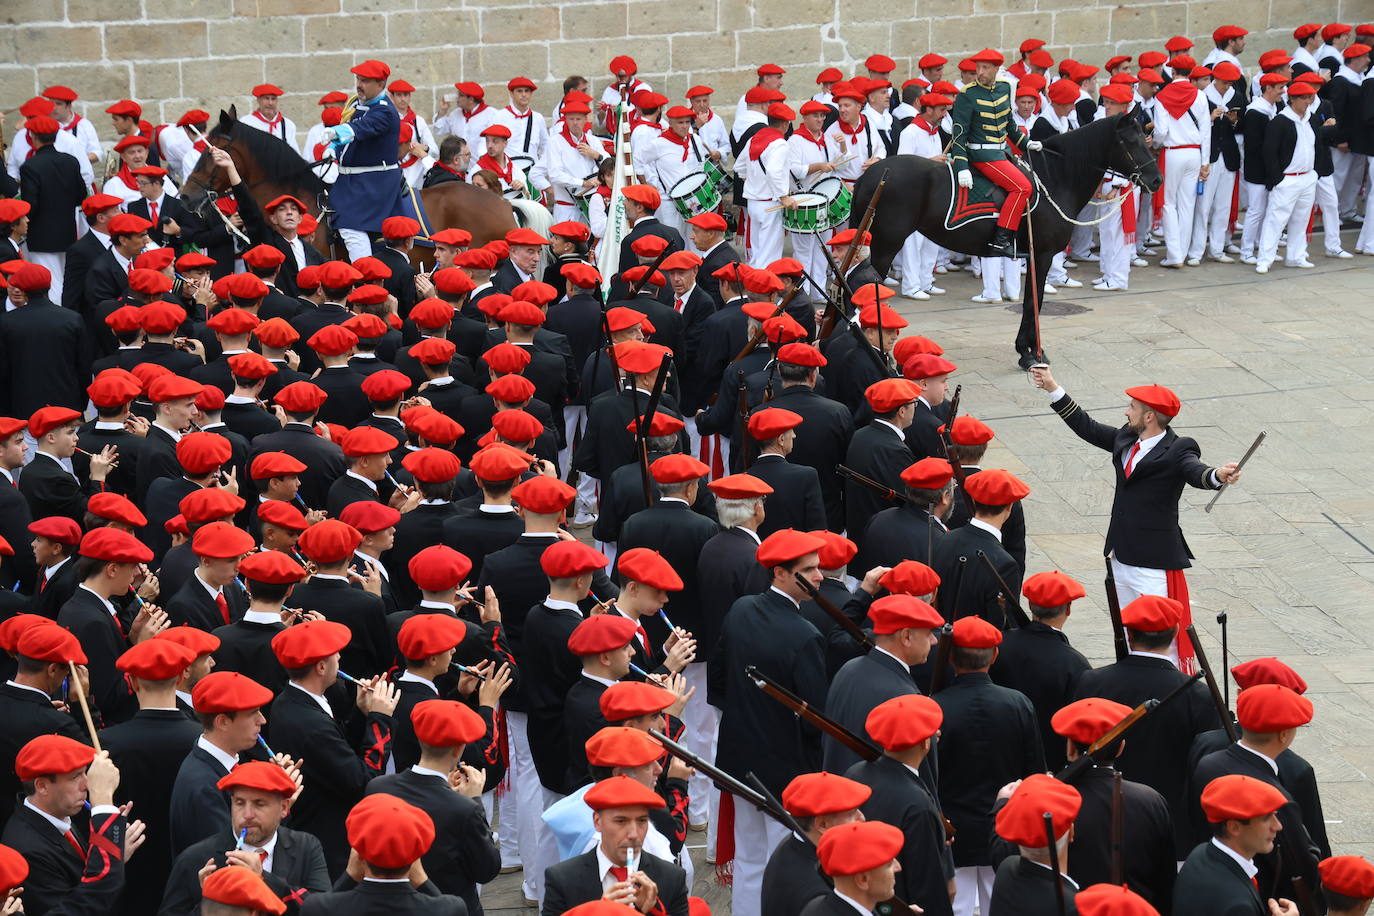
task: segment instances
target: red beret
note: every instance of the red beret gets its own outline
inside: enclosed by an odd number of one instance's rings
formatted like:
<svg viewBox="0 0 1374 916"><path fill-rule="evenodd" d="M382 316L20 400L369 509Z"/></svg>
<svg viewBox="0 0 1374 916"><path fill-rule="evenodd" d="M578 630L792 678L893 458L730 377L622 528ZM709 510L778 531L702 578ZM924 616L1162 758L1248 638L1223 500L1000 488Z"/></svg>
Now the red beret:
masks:
<svg viewBox="0 0 1374 916"><path fill-rule="evenodd" d="M896 751L908 749L929 738L937 732L943 720L942 708L932 698L918 694L908 694L891 698L874 707L865 719L865 730L884 749Z"/></svg>
<svg viewBox="0 0 1374 916"><path fill-rule="evenodd" d="M228 491L217 487L208 487L194 491L181 499L178 504L178 510L189 523L196 524L210 521L230 518L245 508L246 503L243 499Z"/></svg>
<svg viewBox="0 0 1374 916"><path fill-rule="evenodd" d="M889 413L919 398L921 391L915 385L905 379L884 379L871 385L865 390L864 395L873 411L880 413Z"/></svg>
<svg viewBox="0 0 1374 916"><path fill-rule="evenodd" d="M650 466L650 471L655 481L661 484L677 484L697 480L710 473L710 467L697 459L685 454L675 453L658 458Z"/></svg>
<svg viewBox="0 0 1374 916"><path fill-rule="evenodd" d="M461 469L461 462L452 452L437 448L423 448L407 453L402 462L403 467L418 481L429 483L439 483L454 479Z"/></svg>
<svg viewBox="0 0 1374 916"><path fill-rule="evenodd" d="M1082 585L1070 577L1056 570L1034 574L1024 581L1022 591L1032 605L1043 608L1064 605L1085 596L1086 592Z"/></svg>
<svg viewBox="0 0 1374 916"><path fill-rule="evenodd" d="M1158 911L1145 899L1124 886L1103 883L1084 888L1076 894L1074 902L1079 916L1159 916Z"/></svg>
<svg viewBox="0 0 1374 916"><path fill-rule="evenodd" d="M411 660L424 660L456 648L464 640L467 630L466 624L462 620L444 613L419 613L405 620L398 631L397 644L402 657Z"/></svg>
<svg viewBox="0 0 1374 916"><path fill-rule="evenodd" d="M288 670L308 667L342 650L351 640L352 632L346 625L326 620L308 620L292 626L276 634L271 641L271 648L279 663Z"/></svg>
<svg viewBox="0 0 1374 916"><path fill-rule="evenodd" d="M845 566L857 554L857 546L854 542L843 536L825 529L809 532L814 536L821 538L826 543L819 552L819 564L822 570L837 570Z"/></svg>
<svg viewBox="0 0 1374 916"><path fill-rule="evenodd" d="M628 268L622 272L621 279L628 284L641 284L645 286L663 287L667 285L667 281L663 274L656 270L649 276L647 281L644 279L648 273L648 265L641 265Z"/></svg>
<svg viewBox="0 0 1374 916"><path fill-rule="evenodd" d="M147 563L153 560L153 552L134 536L128 532L108 527L100 527L89 532L81 539L80 554L84 556L106 562L130 564ZM35 522L30 531L40 523ZM64 543L76 543L73 541L64 541ZM69 529L66 536L70 536Z"/></svg>
<svg viewBox="0 0 1374 916"><path fill-rule="evenodd" d="M410 238L421 234L421 227L418 221L412 218L404 216L392 216L383 220L381 224L381 232L384 238L391 240Z"/></svg>
<svg viewBox="0 0 1374 916"><path fill-rule="evenodd" d="M502 342L492 347L482 354L482 359L494 371L504 374L523 372L531 361L531 355L529 349L506 342Z"/></svg>
<svg viewBox="0 0 1374 916"><path fill-rule="evenodd" d="M348 293L346 300L349 304L358 305L378 305L385 302L389 293L384 287L375 283L368 283L357 287ZM367 330L374 330L374 333L366 334L359 329L356 320L361 316L356 316L342 323L342 326L351 331L358 337L369 336L379 337L385 333L385 324L378 316L368 315L361 320ZM381 329L377 330L373 322L381 322Z"/></svg>
<svg viewBox="0 0 1374 916"><path fill-rule="evenodd" d="M265 761L251 761L235 765L233 769L218 780L215 787L227 792L237 788L245 788L290 797L296 792L297 786L290 776L276 763Z"/></svg>
<svg viewBox="0 0 1374 916"><path fill-rule="evenodd" d="M950 431L951 438L954 443L960 445L978 445L988 443L994 436L993 430L981 421L970 415L965 414L956 418Z"/></svg>
<svg viewBox="0 0 1374 916"><path fill-rule="evenodd" d="M104 491L93 494L88 500L87 509L89 513L105 520L118 522L134 528L140 528L147 525L146 516L126 497L112 491Z"/></svg>
<svg viewBox="0 0 1374 916"><path fill-rule="evenodd" d="M492 481L504 481L513 479L530 468L530 458L522 452L503 444L498 443L483 449L473 456L469 463L470 468L479 480Z"/></svg>
<svg viewBox="0 0 1374 916"><path fill-rule="evenodd" d="M216 521L208 524L196 531L192 539L192 549L195 554L202 557L226 559L241 557L250 551L256 546L253 538L244 531L225 521Z"/></svg>
<svg viewBox="0 0 1374 916"><path fill-rule="evenodd" d="M1260 684L1280 684L1299 694L1304 694L1308 688L1306 681L1291 668L1274 657L1263 657L1246 662L1231 668L1231 673L1236 683L1242 690Z"/></svg>
<svg viewBox="0 0 1374 916"><path fill-rule="evenodd" d="M246 580L271 584L293 584L304 580L308 575L307 571L291 557L277 550L263 550L248 555L239 563L239 575ZM279 506L292 511L304 522L303 516L290 505L279 501L268 501L259 506L260 517L266 506ZM307 527L304 523L298 529L292 525L283 525L280 521L264 520L296 532Z"/></svg>
<svg viewBox="0 0 1374 916"><path fill-rule="evenodd" d="M254 334L261 342L265 346L276 349L285 349L299 339L299 334L284 318L274 317L263 322L254 329Z"/></svg>
<svg viewBox="0 0 1374 916"><path fill-rule="evenodd" d="M708 488L720 499L758 499L774 492L774 488L761 479L746 473L740 473L726 476L708 483Z"/></svg>
<svg viewBox="0 0 1374 916"><path fill-rule="evenodd" d="M104 319L106 324L116 333L130 333L141 329L140 307L129 305L124 305L109 314ZM135 271L130 271L130 287L136 291L140 291L134 284L134 275ZM157 276L164 276L155 272L147 272Z"/></svg>
<svg viewBox="0 0 1374 916"><path fill-rule="evenodd" d="M507 374L491 381L484 389L485 393L491 395L496 402L507 404L522 404L532 398L535 392L535 387L533 383L522 376L513 374Z"/></svg>
<svg viewBox="0 0 1374 916"><path fill-rule="evenodd" d="M669 245L668 239L655 235L645 235L633 241L630 246L633 253L639 257L654 258L665 251Z"/></svg>
<svg viewBox="0 0 1374 916"><path fill-rule="evenodd" d="M605 767L634 767L643 766L660 759L664 753L662 745L643 731L631 727L607 726L599 730L586 741L585 747L587 759L592 766Z"/></svg>
<svg viewBox="0 0 1374 916"><path fill-rule="evenodd" d="M73 520L65 516L49 516L33 521L26 528L31 533L59 543L74 547L83 540L80 526ZM133 537L125 532L102 528L96 531L108 531L115 535L125 535ZM103 539L110 535L102 535Z"/></svg>
<svg viewBox="0 0 1374 916"><path fill-rule="evenodd" d="M222 410L225 404L225 395L219 388L212 385L206 385L195 399L195 406L200 410L207 413Z"/></svg>
<svg viewBox="0 0 1374 916"><path fill-rule="evenodd" d="M428 852L434 841L435 830L432 818L422 810L394 796L380 793L364 797L350 812L345 823L349 844L365 862L382 869L404 869Z"/></svg>
<svg viewBox="0 0 1374 916"><path fill-rule="evenodd" d="M529 280L516 285L511 291L512 297L516 300L522 300L538 306L547 306L559 297L558 291L553 285L536 280Z"/></svg>
<svg viewBox="0 0 1374 916"><path fill-rule="evenodd" d="M1142 595L1129 603L1121 611L1122 624L1131 629L1146 632L1160 632L1179 626L1183 613L1183 605L1177 601L1163 596L1151 595Z"/></svg>
<svg viewBox="0 0 1374 916"><path fill-rule="evenodd" d="M100 372L87 388L87 392L93 403L101 407L116 407L127 403L142 393L143 387L136 377L126 370L111 368ZM7 435L0 423L0 436ZM122 311L133 307L123 307ZM18 429L25 425L20 423Z"/></svg>
<svg viewBox="0 0 1374 916"><path fill-rule="evenodd" d="M152 403L161 403L195 398L199 395L204 386L198 382L172 374L158 376L148 387L148 397ZM145 311L157 304L143 307Z"/></svg>
<svg viewBox="0 0 1374 916"><path fill-rule="evenodd" d="M946 458L925 457L912 464L903 470L900 475L902 481L910 488L937 490L943 488L953 477L953 468Z"/></svg>
<svg viewBox="0 0 1374 916"><path fill-rule="evenodd" d="M1240 690L1236 703L1236 714L1238 722L1245 731L1257 733L1274 733L1308 724L1313 719L1313 705L1311 701L1287 687L1277 684L1260 684Z"/></svg>
<svg viewBox="0 0 1374 916"><path fill-rule="evenodd" d="M20 781L26 782L41 776L52 776L82 770L92 762L97 754L94 748L63 735L52 734L37 737L31 740L20 749L16 758L15 771Z"/></svg>
<svg viewBox="0 0 1374 916"><path fill-rule="evenodd" d="M568 651L577 657L591 656L613 651L626 647L635 637L639 624L621 614L594 614L577 625L567 640Z"/></svg>
<svg viewBox="0 0 1374 916"><path fill-rule="evenodd" d="M833 876L861 874L887 865L897 857L904 843L904 833L898 828L877 820L851 822L826 830L817 847L817 855L822 871Z"/></svg>
<svg viewBox="0 0 1374 916"><path fill-rule="evenodd" d="M66 664L70 662L83 665L87 664L88 660L77 637L64 627L54 624L47 626L35 626L24 630L18 639L16 647L17 654L26 658L51 663Z"/></svg>
<svg viewBox="0 0 1374 916"><path fill-rule="evenodd" d="M636 547L619 554L617 561L617 568L624 579L632 580L663 591L681 591L684 587L683 581L667 560L657 551L648 548Z"/></svg>
<svg viewBox="0 0 1374 916"><path fill-rule="evenodd" d="M321 355L335 356L340 355L354 348L357 343L357 335L340 325L327 325L314 333L307 341L307 345Z"/></svg>
<svg viewBox="0 0 1374 916"><path fill-rule="evenodd" d="M264 524L269 524L281 529L299 534L309 526L307 519L294 505L280 500L267 500L260 503L257 510L260 521ZM278 581L285 582L296 582L305 577L280 579L264 578L260 575L249 575L247 562L258 554L253 554L240 563L240 573L246 577L268 582ZM275 551L264 551L269 554Z"/></svg>
<svg viewBox="0 0 1374 916"><path fill-rule="evenodd" d="M245 251L242 256L243 261L248 267L258 269L269 269L279 267L285 261L285 254L274 246L266 244L258 244Z"/></svg>
<svg viewBox="0 0 1374 916"><path fill-rule="evenodd" d="M361 541L362 536L357 530L339 520L327 519L312 526L302 533L297 544L299 550L308 558L318 563L335 564L351 556Z"/></svg>
<svg viewBox="0 0 1374 916"><path fill-rule="evenodd" d="M235 672L212 672L201 679L192 690L192 703L198 713L216 714L258 709L270 703L273 698L272 692L245 675Z"/></svg>
<svg viewBox="0 0 1374 916"><path fill-rule="evenodd" d="M995 829L998 836L1013 844L1033 848L1042 848L1048 845L1044 814L1048 812L1052 815L1053 832L1056 839L1063 836L1077 816L1082 801L1080 793L1071 786L1044 774L1032 774L1023 780L1004 807L996 814Z"/></svg>
<svg viewBox="0 0 1374 916"><path fill-rule="evenodd" d="M549 244L549 240L530 229L521 227L507 232L504 239L508 245L541 246Z"/></svg>
<svg viewBox="0 0 1374 916"><path fill-rule="evenodd" d="M1140 402L1151 409L1170 417L1176 416L1181 408L1181 403L1177 396L1168 388L1157 385L1130 387L1125 392L1128 396Z"/></svg>
<svg viewBox="0 0 1374 916"><path fill-rule="evenodd" d="M942 627L945 622L943 616L926 602L909 594L891 594L873 602L869 609L869 617L872 622L874 635L888 635L908 628L931 629Z"/></svg>
<svg viewBox="0 0 1374 916"><path fill-rule="evenodd" d="M389 78L391 72L389 66L383 62L377 60L369 59L351 68L349 72L367 79L384 81Z"/></svg>
<svg viewBox="0 0 1374 916"><path fill-rule="evenodd" d="M128 284L130 289L139 294L150 296L157 296L170 291L173 285L172 280L160 271L144 268L134 268L129 271L128 278ZM153 333L165 333L160 330Z"/></svg>
<svg viewBox="0 0 1374 916"><path fill-rule="evenodd" d="M134 645L116 659L116 668L129 676L150 681L165 681L177 678L198 658L192 649L167 639L148 639Z"/></svg>
<svg viewBox="0 0 1374 916"><path fill-rule="evenodd" d="M53 621L49 618L34 614L21 613L0 622L0 650L10 653L17 651L17 644L18 640L28 628L41 625L52 625Z"/></svg>
<svg viewBox="0 0 1374 916"><path fill-rule="evenodd" d="M855 304L864 307L883 303L897 294L892 289L877 283L870 283L862 286L854 292L852 298ZM885 314L884 319L884 326L892 326Z"/></svg>
<svg viewBox="0 0 1374 916"><path fill-rule="evenodd" d="M600 711L606 720L613 723L663 712L676 702L677 696L670 691L651 683L633 681L623 681L611 685L604 691L599 702Z"/></svg>
<svg viewBox="0 0 1374 916"><path fill-rule="evenodd" d="M436 544L422 549L411 558L407 568L416 587L426 592L446 592L455 588L467 578L472 568L472 563L464 554L443 544Z"/></svg>
<svg viewBox="0 0 1374 916"><path fill-rule="evenodd" d="M1050 724L1054 732L1079 744L1091 745L1124 720L1132 711L1131 707L1103 698L1089 697L1078 700L1063 707L1053 714Z"/></svg>
<svg viewBox="0 0 1374 916"><path fill-rule="evenodd" d="M498 260L494 252L484 249L471 249L467 251L458 253L454 259L454 266L474 270L490 270L494 269Z"/></svg>
<svg viewBox="0 0 1374 916"><path fill-rule="evenodd" d="M352 526L364 535L375 534L395 526L401 516L399 510L372 500L360 500L346 506L339 515L340 521Z"/></svg>
<svg viewBox="0 0 1374 916"><path fill-rule="evenodd" d="M827 360L816 347L805 343L789 343L780 348L777 353L777 361L784 363L812 367L822 367L827 365Z"/></svg>
<svg viewBox="0 0 1374 916"><path fill-rule="evenodd" d="M218 637L204 630L188 625L180 625L166 628L155 635L153 639L169 641L188 649L193 653L193 657L198 658L213 653L219 649L221 642Z"/></svg>
<svg viewBox="0 0 1374 916"><path fill-rule="evenodd" d="M402 410L401 417L407 430L431 444L444 445L455 443L464 433L463 427L446 415L430 407L422 405ZM415 471L407 466L407 470Z"/></svg>
<svg viewBox="0 0 1374 916"><path fill-rule="evenodd" d="M438 748L450 748L477 741L487 732L483 717L462 702L432 698L416 704L411 712L411 721L417 741L425 745ZM430 614L411 619L440 616Z"/></svg>
<svg viewBox="0 0 1374 916"><path fill-rule="evenodd" d="M952 636L955 646L963 648L992 648L1002 643L1002 631L979 616L971 615L956 620L953 625Z"/></svg>
<svg viewBox="0 0 1374 916"><path fill-rule="evenodd" d="M79 412L68 407L50 406L45 406L32 414L28 422L29 433L36 439L40 439L49 432L80 420L82 416Z"/></svg>
<svg viewBox="0 0 1374 916"><path fill-rule="evenodd" d="M648 433L649 437L662 437L676 434L684 428L684 421L677 417L656 410L650 423ZM626 426L627 431L633 433L637 431L641 418L632 419Z"/></svg>
<svg viewBox="0 0 1374 916"><path fill-rule="evenodd" d="M513 501L526 511L541 515L553 515L564 511L576 496L576 490L566 483L558 479L544 475L539 475L522 482L513 488L511 494Z"/></svg>
<svg viewBox="0 0 1374 916"><path fill-rule="evenodd" d="M600 273L594 266L579 262L564 265L560 269L560 274L565 277L570 285L585 289L595 288L601 281Z"/></svg>
<svg viewBox="0 0 1374 916"><path fill-rule="evenodd" d="M649 185L627 185L621 193L628 199L636 202L650 210L657 210L661 204L661 195L656 189Z"/></svg>
<svg viewBox="0 0 1374 916"><path fill-rule="evenodd" d="M913 380L922 380L947 375L957 370L958 366L936 354L926 353L917 353L903 364L903 377Z"/></svg>
<svg viewBox="0 0 1374 916"><path fill-rule="evenodd" d="M1318 865L1322 884L1324 888L1337 894L1357 900L1363 900L1374 897L1374 865L1361 856L1349 855L1328 857Z"/></svg>
<svg viewBox="0 0 1374 916"><path fill-rule="evenodd" d="M351 331L360 339L379 338L386 334L389 326L381 317L370 313L363 313L354 315L342 323L343 327ZM350 303L377 304L365 301L375 297L369 294L362 297L357 296L360 291L381 290L381 298L376 301L383 301L388 293L380 286L361 286L350 293L348 299Z"/></svg>
<svg viewBox="0 0 1374 916"><path fill-rule="evenodd" d="M319 284L329 290L339 290L351 288L353 284L363 279L362 273L352 265L339 261L328 261L318 267Z"/></svg>
<svg viewBox="0 0 1374 916"><path fill-rule="evenodd" d="M713 212L709 212L698 215L686 220L685 222L698 228L709 231L725 231L727 227L727 222L717 213Z"/></svg>
<svg viewBox="0 0 1374 916"><path fill-rule="evenodd" d="M259 354L250 351L229 356L227 362L231 372L236 377L250 380L254 380L266 378L277 373L278 369L273 363Z"/></svg>
<svg viewBox="0 0 1374 916"><path fill-rule="evenodd" d="M780 408L765 408L750 415L747 426L750 436L759 441L771 440L800 425L804 418L795 412Z"/></svg>
<svg viewBox="0 0 1374 916"><path fill-rule="evenodd" d="M183 435L176 444L175 451L178 462L189 473L196 476L202 476L220 467L232 458L232 447L226 438L213 432L198 431Z"/></svg>
<svg viewBox="0 0 1374 916"><path fill-rule="evenodd" d="M538 326L544 323L546 316L540 307L531 302L518 299L514 299L499 310L496 317L502 322L525 326Z"/></svg>
<svg viewBox="0 0 1374 916"><path fill-rule="evenodd" d="M408 354L422 364L432 366L444 366L449 364L457 349L453 342L444 338L430 337L424 339L413 345L407 350Z"/></svg>
<svg viewBox="0 0 1374 916"><path fill-rule="evenodd" d="M584 803L594 811L629 807L662 808L666 806L662 798L638 781L625 775L611 777L595 784L583 797Z"/></svg>
<svg viewBox="0 0 1374 916"><path fill-rule="evenodd" d="M646 316L643 312L623 306L617 306L608 310L605 314L607 324L611 332L617 332L631 328L641 323ZM617 349L617 355L621 352ZM617 344L618 348L622 344Z"/></svg>
<svg viewBox="0 0 1374 916"><path fill-rule="evenodd" d="M1274 813L1288 803L1288 799L1282 791L1265 781L1245 775L1232 774L1219 777L1208 783L1201 793L1201 806L1209 822L1218 823L1228 820L1246 820Z"/></svg>
<svg viewBox="0 0 1374 916"><path fill-rule="evenodd" d="M781 798L783 806L790 815L801 818L852 811L862 806L872 795L871 787L839 775L827 772L803 773L795 778L784 788Z"/></svg>
<svg viewBox="0 0 1374 916"><path fill-rule="evenodd" d="M593 548L579 541L560 541L546 548L541 556L540 561L543 572L551 579L563 579L574 578L606 567L609 563L605 556Z"/></svg>
<svg viewBox="0 0 1374 916"><path fill-rule="evenodd" d="M382 369L367 376L360 387L365 396L372 402L384 403L396 400L412 385L411 380L405 374L393 369Z"/></svg>
<svg viewBox="0 0 1374 916"><path fill-rule="evenodd" d="M810 534L792 529L782 529L770 535L756 548L756 560L767 569L787 564L812 553L818 553L825 545L825 541Z"/></svg>
<svg viewBox="0 0 1374 916"><path fill-rule="evenodd" d="M376 427L368 426L359 426L347 431L340 444L345 456L352 458L389 453L398 446L395 437Z"/></svg>
<svg viewBox="0 0 1374 916"><path fill-rule="evenodd" d="M1024 499L1030 492L1029 487L1008 471L1001 469L988 469L966 477L964 487L965 491L978 503L991 506L1008 505Z"/></svg>

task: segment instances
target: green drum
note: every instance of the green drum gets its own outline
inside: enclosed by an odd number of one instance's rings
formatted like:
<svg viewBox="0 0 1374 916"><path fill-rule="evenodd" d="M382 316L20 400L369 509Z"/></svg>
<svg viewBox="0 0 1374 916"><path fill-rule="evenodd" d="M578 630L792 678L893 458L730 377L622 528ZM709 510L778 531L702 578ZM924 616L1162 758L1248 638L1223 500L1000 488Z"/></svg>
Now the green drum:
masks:
<svg viewBox="0 0 1374 916"><path fill-rule="evenodd" d="M824 195L817 193L792 194L793 199L797 204L796 209L786 209L782 211L782 220L785 230L801 233L818 233L826 228L828 201Z"/></svg>
<svg viewBox="0 0 1374 916"><path fill-rule="evenodd" d="M708 158L703 161L703 172L711 184L718 189L728 186L733 181L723 167Z"/></svg>
<svg viewBox="0 0 1374 916"><path fill-rule="evenodd" d="M825 222L822 228L834 228L843 226L847 221L851 211L853 194L849 187L838 177L831 176L822 179L813 186L812 192L824 196L827 201L827 213Z"/></svg>
<svg viewBox="0 0 1374 916"><path fill-rule="evenodd" d="M712 183L706 172L697 172L688 175L676 182L669 191L669 196L681 216L686 219L714 210L720 203L721 197L720 187Z"/></svg>

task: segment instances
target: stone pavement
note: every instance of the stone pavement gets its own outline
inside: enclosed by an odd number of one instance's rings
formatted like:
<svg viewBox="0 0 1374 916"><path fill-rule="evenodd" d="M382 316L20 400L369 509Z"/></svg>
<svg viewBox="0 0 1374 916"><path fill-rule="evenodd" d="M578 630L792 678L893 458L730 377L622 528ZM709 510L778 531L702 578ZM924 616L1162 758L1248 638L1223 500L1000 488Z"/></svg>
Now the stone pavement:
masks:
<svg viewBox="0 0 1374 916"><path fill-rule="evenodd" d="M1311 271L1275 267L1263 278L1240 263L1170 271L1154 267L1132 270L1130 292L1098 293L1090 290L1094 264L1084 263L1070 273L1085 284L1046 300L1089 309L1079 314L1042 317L1042 335L1056 378L1097 420L1121 423L1127 386L1157 382L1172 387L1185 405L1173 428L1197 439L1209 464L1237 460L1262 428L1269 434L1238 486L1228 490L1210 515L1202 511L1212 492L1186 489L1181 505L1182 527L1197 560L1188 575L1196 626L1215 670L1222 673L1219 612L1228 613L1231 663L1269 654L1285 660L1307 680L1317 713L1294 747L1317 769L1333 851L1374 856L1374 788L1366 772L1374 763L1374 620L1363 615L1374 603L1374 500L1369 483L1374 461L1374 259L1325 259L1318 236ZM1109 456L1076 438L1048 408L1046 394L1030 385L1011 348L1017 319L1004 305L970 303L980 284L967 272L936 278L949 293L925 302L894 300L914 332L936 339L959 368L953 379L965 386L960 408L989 423L997 433L985 463L1010 469L1027 482L1028 573L1058 568L1084 583L1089 597L1076 603L1066 633L1096 666L1111 662L1113 648L1106 616L1101 550L1113 493ZM521 910L518 874L499 879L482 897L488 914ZM713 884L710 867L698 861L695 893L706 897L717 914L728 911L728 890Z"/></svg>

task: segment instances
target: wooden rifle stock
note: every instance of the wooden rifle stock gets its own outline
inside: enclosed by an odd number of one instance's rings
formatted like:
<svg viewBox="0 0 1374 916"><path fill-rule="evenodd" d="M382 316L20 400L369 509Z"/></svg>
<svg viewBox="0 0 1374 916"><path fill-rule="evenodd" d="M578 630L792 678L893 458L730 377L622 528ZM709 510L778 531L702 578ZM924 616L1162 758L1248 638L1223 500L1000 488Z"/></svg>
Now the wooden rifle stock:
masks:
<svg viewBox="0 0 1374 916"><path fill-rule="evenodd" d="M631 299L635 298L643 288L648 284L654 273L668 256L673 253L670 247L666 247L648 267L639 283L633 286L628 287L628 298Z"/></svg>
<svg viewBox="0 0 1374 916"><path fill-rule="evenodd" d="M665 352L645 412L637 415L635 438L636 459L641 469L641 481L643 488L646 508L653 506L653 497L648 460L647 439L652 420L662 396L665 385L671 358L669 353ZM636 412L638 409L638 389L636 385L633 389Z"/></svg>
<svg viewBox="0 0 1374 916"><path fill-rule="evenodd" d="M1127 642L1121 614L1121 609L1115 581L1111 557L1106 557L1105 562L1106 566L1105 589L1111 625L1113 629L1113 640L1117 662L1125 659L1129 654L1129 647Z"/></svg>
<svg viewBox="0 0 1374 916"><path fill-rule="evenodd" d="M998 597L1001 604L1005 621L1008 616L1020 627L1028 626L1030 622L1028 615L1020 603L1016 593L1012 591L1008 585L984 551L979 550L976 557L980 560L998 581L1001 592Z"/></svg>
<svg viewBox="0 0 1374 916"><path fill-rule="evenodd" d="M835 277L835 282L840 294L837 298L842 299L845 279L845 275L853 264L857 252L861 245L863 236L868 230L871 225L875 215L877 204L882 196L887 178L886 168L880 177L879 183L868 203L863 216L840 264L840 268Z"/></svg>
<svg viewBox="0 0 1374 916"><path fill-rule="evenodd" d="M1148 699L1137 706L1116 725L1105 733L1075 760L1055 774L1055 778L1066 783L1071 783L1090 767L1113 758L1117 750L1116 745L1133 728L1146 718L1175 699L1201 677L1202 673L1196 673L1181 683L1162 699Z"/></svg>
<svg viewBox="0 0 1374 916"><path fill-rule="evenodd" d="M735 363L749 355L760 345L765 341L766 335L761 324L760 329L755 333L741 350L736 354L731 363ZM770 318L775 318L783 314L801 288L799 284L781 300Z"/></svg>
<svg viewBox="0 0 1374 916"><path fill-rule="evenodd" d="M945 686L946 673L950 667L953 646L952 633L952 623L945 623L940 632L939 643L932 672L929 690L932 697Z"/></svg>
<svg viewBox="0 0 1374 916"><path fill-rule="evenodd" d="M1053 814L1047 810L1043 816L1051 869L1053 873L1053 879L1055 884L1057 916L1066 916L1066 903L1057 841L1053 824Z"/></svg>
<svg viewBox="0 0 1374 916"><path fill-rule="evenodd" d="M875 644L871 636L838 608L815 587L799 573L793 573L799 586L807 593L811 600L815 603L866 650L872 650Z"/></svg>
<svg viewBox="0 0 1374 916"><path fill-rule="evenodd" d="M1190 624L1184 629L1192 643L1198 665L1204 677L1218 715L1230 741L1234 744L1239 738L1236 723L1222 695L1204 650L1198 638L1194 625Z"/></svg>
<svg viewBox="0 0 1374 916"><path fill-rule="evenodd" d="M774 810L767 799L754 789L690 751L670 738L664 732L651 728L647 733L660 743L668 753L710 778L717 787L752 804L762 812L772 817L791 829L790 819L784 811Z"/></svg>
<svg viewBox="0 0 1374 916"><path fill-rule="evenodd" d="M747 382L743 369L736 369L736 410L738 426L738 439L740 451L740 469L747 471L752 464L751 445L751 439L747 427L749 410Z"/></svg>
<svg viewBox="0 0 1374 916"><path fill-rule="evenodd" d="M827 317L818 331L818 342L827 339L833 331L836 322L842 320L847 323L849 318L844 306L843 281L841 280L839 289L836 297L832 298L828 289L818 288L827 305ZM840 269L827 245L822 244L820 247L832 276L840 277Z"/></svg>
<svg viewBox="0 0 1374 916"><path fill-rule="evenodd" d="M1110 823L1111 883L1118 885L1124 884L1124 813L1123 780L1120 771L1114 771Z"/></svg>
<svg viewBox="0 0 1374 916"><path fill-rule="evenodd" d="M967 493L965 486L967 475L961 461L957 459L955 448L952 438L952 426L958 414L962 385L958 384L949 402L948 420L942 429L941 435L945 450L946 457L951 466L955 480L963 499L966 508L971 518L974 512L973 498Z"/></svg>
<svg viewBox="0 0 1374 916"><path fill-rule="evenodd" d="M866 739L852 732L839 723L810 707L808 703L753 666L748 666L745 670L746 676L764 693L784 706L819 730L833 738L863 759L870 762L882 756L881 750Z"/></svg>
<svg viewBox="0 0 1374 916"><path fill-rule="evenodd" d="M871 478L859 473L844 465L837 465L836 470L841 476L846 477L894 502L908 502L907 497L903 494Z"/></svg>

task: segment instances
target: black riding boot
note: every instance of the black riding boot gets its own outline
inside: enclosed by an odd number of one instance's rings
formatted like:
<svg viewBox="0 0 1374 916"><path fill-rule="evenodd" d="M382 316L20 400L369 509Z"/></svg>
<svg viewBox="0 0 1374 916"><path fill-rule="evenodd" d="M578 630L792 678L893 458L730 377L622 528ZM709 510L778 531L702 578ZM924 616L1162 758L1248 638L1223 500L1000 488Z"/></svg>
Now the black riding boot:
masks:
<svg viewBox="0 0 1374 916"><path fill-rule="evenodd" d="M998 226L995 231L994 235L989 243L987 257L1003 257L1010 258L1015 257L1014 246L1015 235L1014 230Z"/></svg>

